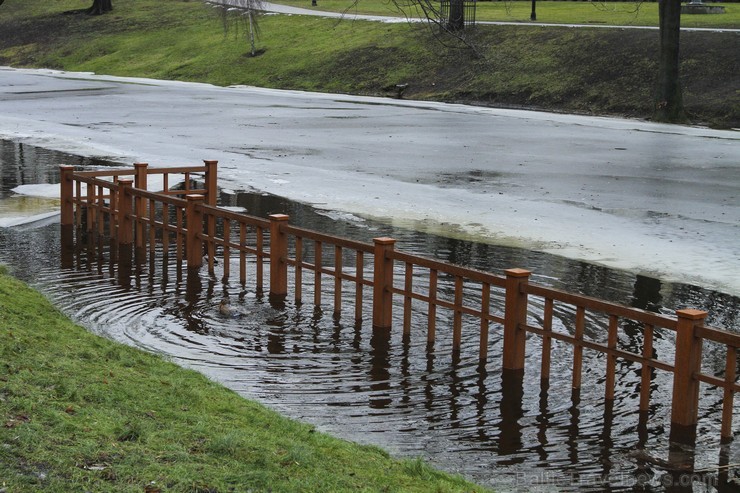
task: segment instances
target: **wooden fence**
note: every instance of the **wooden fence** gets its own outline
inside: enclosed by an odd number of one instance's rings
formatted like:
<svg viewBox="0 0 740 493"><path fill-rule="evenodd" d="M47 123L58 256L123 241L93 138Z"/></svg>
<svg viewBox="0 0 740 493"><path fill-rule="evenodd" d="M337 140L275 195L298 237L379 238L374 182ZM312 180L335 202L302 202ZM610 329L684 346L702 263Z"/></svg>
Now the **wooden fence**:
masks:
<svg viewBox="0 0 740 493"><path fill-rule="evenodd" d="M704 310L681 309L672 317L529 283L530 271L510 268L501 276L398 251L393 238L375 238L372 243L354 241L290 225L287 215L275 214L264 219L216 207L216 161L205 161L201 167L154 169L140 163L132 170L75 172L72 167L61 166L62 227L109 235L120 244L153 251L158 244L166 252L175 249L177 260L185 262L189 269L202 269L204 259L211 274L217 257L222 260L224 280L230 279L232 262L237 265L240 283L252 282L259 291L265 287L264 278L268 278L270 298L281 301L291 294L296 301L302 302L304 285L313 284L313 303L320 307L324 293L333 293L333 311L339 316L347 288L354 292L354 318L362 320L364 303L372 303L372 327L389 331L394 325L394 310L401 310L404 335L410 335L412 313L426 314L426 336L429 343L435 342L438 311L446 310L451 314L453 354L460 352L464 317L476 321L480 364L488 364L489 330L503 330L503 371L509 375L523 376L528 335L541 337L540 372L543 383L549 382L553 340L572 346L572 389L576 392L582 387L583 350L605 354L604 399L614 401L617 362L639 363L641 370L639 411L648 411L651 399L651 383L655 371L672 372L671 440L694 444L699 412L699 389L702 382L722 391L721 440L732 440L734 396L740 389L737 372L740 334L706 326ZM719 345L725 360L724 371L710 373L702 368L703 347L707 344ZM620 327L627 323L638 328L642 336L641 352L629 351L618 346ZM675 349L672 361L656 357L652 344L657 330L673 334ZM553 321L556 306L575 313L573 328L555 326ZM164 175L163 191L147 191L147 175ZM185 186L171 191L169 175L181 174ZM587 320L606 320L607 332L588 326ZM544 308L542 316L536 317L529 308L533 301ZM195 189L190 177L201 176L206 186ZM444 293L438 287L441 278L454 289ZM247 264L253 264L253 279L247 276Z"/></svg>

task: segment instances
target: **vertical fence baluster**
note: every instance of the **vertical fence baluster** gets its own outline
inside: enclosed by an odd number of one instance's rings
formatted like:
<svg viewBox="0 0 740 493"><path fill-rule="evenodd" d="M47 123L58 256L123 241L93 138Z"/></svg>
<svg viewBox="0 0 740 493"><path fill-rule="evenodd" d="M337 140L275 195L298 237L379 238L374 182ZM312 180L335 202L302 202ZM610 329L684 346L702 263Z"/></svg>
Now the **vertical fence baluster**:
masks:
<svg viewBox="0 0 740 493"><path fill-rule="evenodd" d="M184 240L183 229L183 209L180 207L176 207L176 222L175 237L176 245L177 261L182 263L183 257L183 244Z"/></svg>
<svg viewBox="0 0 740 493"><path fill-rule="evenodd" d="M95 220L95 209L94 205L95 197L95 186L88 183L87 186L87 209L86 232L92 232Z"/></svg>
<svg viewBox="0 0 740 493"><path fill-rule="evenodd" d="M103 236L105 231L104 227L105 221L104 208L105 210L104 197L104 189L101 185L97 185L97 206L98 212L97 229L98 235Z"/></svg>
<svg viewBox="0 0 740 493"><path fill-rule="evenodd" d="M314 305L317 307L321 305L321 300L322 294L321 292L322 288L321 284L322 280L322 274L321 272L323 267L322 258L322 242L318 241L315 241L315 259L314 263L315 267L314 274Z"/></svg>
<svg viewBox="0 0 740 493"><path fill-rule="evenodd" d="M216 217L209 213L205 215L206 228L207 246L208 268L209 274L214 274L214 267L216 251Z"/></svg>
<svg viewBox="0 0 740 493"><path fill-rule="evenodd" d="M479 351L479 363L483 364L487 361L489 333L490 322L488 318L490 315L490 284L486 283L482 283L481 290L481 313L480 328Z"/></svg>
<svg viewBox="0 0 740 493"><path fill-rule="evenodd" d="M335 259L334 274L335 278L334 287L334 315L338 317L341 313L342 295L342 248L335 245Z"/></svg>
<svg viewBox="0 0 740 493"><path fill-rule="evenodd" d="M149 199L149 230L150 250L152 254L155 252L156 236L156 203L154 199Z"/></svg>
<svg viewBox="0 0 740 493"><path fill-rule="evenodd" d="M295 269L295 299L296 303L301 303L302 299L302 285L303 263L303 238L296 236L295 243L295 258L296 262Z"/></svg>
<svg viewBox="0 0 740 493"><path fill-rule="evenodd" d="M247 226L245 223L239 222L239 256L240 278L240 283L244 286L246 283L247 275L246 268L247 270L246 253L244 249L246 247L246 238Z"/></svg>
<svg viewBox="0 0 740 493"><path fill-rule="evenodd" d="M605 400L614 400L615 396L616 370L616 365L617 357L613 354L607 354L606 382L605 383ZM609 350L617 350L618 332L618 316L611 314L609 316L608 339L607 345Z"/></svg>
<svg viewBox="0 0 740 493"><path fill-rule="evenodd" d="M411 296L413 288L413 264L409 262L405 263L404 304L404 314L403 331L404 335L409 335L411 330L412 306L412 296Z"/></svg>
<svg viewBox="0 0 740 493"><path fill-rule="evenodd" d="M207 257L208 267L208 274L214 275L215 265L216 245L215 228L211 228L211 224L214 217L210 214L205 214L205 218L206 228L204 236L205 245L204 248Z"/></svg>
<svg viewBox="0 0 740 493"><path fill-rule="evenodd" d="M576 390L581 388L582 380L583 347L581 343L583 340L585 325L585 308L581 306L577 306L576 316L575 341L573 350L574 356L572 385L572 389Z"/></svg>
<svg viewBox="0 0 740 493"><path fill-rule="evenodd" d="M82 185L81 181L76 181L75 186L75 196L73 200L76 207L76 215L75 222L78 229L81 229L82 225L82 201L81 203L82 198L81 185Z"/></svg>
<svg viewBox="0 0 740 493"><path fill-rule="evenodd" d="M355 321L359 323L362 319L363 298L364 264L364 252L360 251L356 251L356 259L355 274L356 278L355 291Z"/></svg>
<svg viewBox="0 0 740 493"><path fill-rule="evenodd" d="M230 275L230 262L231 226L231 221L228 219L223 219L223 237L224 241L223 250L223 281L228 282Z"/></svg>
<svg viewBox="0 0 740 493"><path fill-rule="evenodd" d="M256 230L256 246L257 253L256 260L256 288L258 292L262 292L264 288L264 282L263 276L264 272L263 265L264 248L263 250L264 242L264 235L263 228L257 225Z"/></svg>
<svg viewBox="0 0 740 493"><path fill-rule="evenodd" d="M724 388L721 431L721 437L723 442L731 441L733 435L732 423L733 415L734 392L729 386L735 383L736 378L737 358L738 349L733 347L727 346L727 352L725 374L725 381L726 387Z"/></svg>
<svg viewBox="0 0 740 493"><path fill-rule="evenodd" d="M119 219L118 210L119 185L117 179L116 182L111 188L110 191L109 208L110 212L109 217L109 235L112 240L117 238L117 227Z"/></svg>
<svg viewBox="0 0 740 493"><path fill-rule="evenodd" d="M462 332L462 317L463 295L463 280L461 276L455 276L455 289L454 300L453 323L453 352L459 352L461 344Z"/></svg>
<svg viewBox="0 0 740 493"><path fill-rule="evenodd" d="M429 288L429 292L428 321L427 323L428 327L427 343L430 344L434 343L436 339L436 316L437 306L436 302L437 296L438 272L434 269L430 269Z"/></svg>
<svg viewBox="0 0 740 493"><path fill-rule="evenodd" d="M545 302L543 324L543 328L545 332L542 339L541 373L541 382L549 382L550 374L552 337L548 334L552 333L552 323L554 307L553 299L546 297Z"/></svg>
<svg viewBox="0 0 740 493"><path fill-rule="evenodd" d="M168 204L163 202L161 207L162 215L162 250L164 255L167 256L169 253L170 227L169 220L169 209Z"/></svg>
<svg viewBox="0 0 740 493"><path fill-rule="evenodd" d="M641 370L641 381L640 402L639 411L648 411L649 407L651 388L650 390L652 368L647 362L643 362ZM642 356L646 359L652 359L653 353L653 345L654 327L649 324L644 324L643 349Z"/></svg>

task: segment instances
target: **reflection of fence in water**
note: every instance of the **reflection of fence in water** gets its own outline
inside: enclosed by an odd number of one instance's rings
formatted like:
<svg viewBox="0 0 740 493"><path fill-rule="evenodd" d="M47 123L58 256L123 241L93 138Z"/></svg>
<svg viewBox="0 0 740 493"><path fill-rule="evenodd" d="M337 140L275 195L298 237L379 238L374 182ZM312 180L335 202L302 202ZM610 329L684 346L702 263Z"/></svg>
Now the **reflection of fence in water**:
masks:
<svg viewBox="0 0 740 493"><path fill-rule="evenodd" d="M568 363L559 362L559 368L571 367L570 385L575 403L584 383L584 349L604 357L603 370L587 367L587 378L603 382L606 402L614 402L621 374L639 369L639 385L635 391L639 412L646 413L651 407L651 389L662 375L672 374L671 440L694 443L700 406L699 397L701 383L721 389L721 439L731 441L734 395L740 388L737 382L737 357L740 335L704 326L705 311L679 310L675 318L529 283L529 270L508 269L504 277L397 251L391 238L376 238L373 244L349 240L293 226L285 215L275 214L267 220L215 207L216 163L209 160L204 167L153 170L138 164L135 171L139 186L146 186L146 174L186 173L186 183L190 183L190 173L205 173L205 188L178 191L185 199L132 187L132 181L120 178L131 171L113 170L89 175L62 168L62 226L76 225L92 233L105 234L104 220L108 220L108 234L122 245L133 244L137 250L154 252L157 244L166 252L171 241L176 244L177 260L195 271L201 267L205 256L208 272L213 274L218 257L224 281L230 280L232 263L237 267L239 283L252 283L259 292L268 284L270 297L278 302L290 295L298 302L305 302L307 292L317 307L329 302L336 317L350 310L357 322L371 314L373 328L386 330L401 326L405 337L425 337L429 348L433 348L440 329L452 347L453 365L469 354L460 352L476 345L480 365L490 364L488 352L495 340L509 389L521 386L526 360L534 361L533 346L539 352L542 389L549 388L553 350L560 357L567 355ZM83 195L79 183L88 183ZM713 346L710 352L703 351L703 346ZM101 179L106 176L115 178L111 182ZM674 354L662 354L674 347Z"/></svg>

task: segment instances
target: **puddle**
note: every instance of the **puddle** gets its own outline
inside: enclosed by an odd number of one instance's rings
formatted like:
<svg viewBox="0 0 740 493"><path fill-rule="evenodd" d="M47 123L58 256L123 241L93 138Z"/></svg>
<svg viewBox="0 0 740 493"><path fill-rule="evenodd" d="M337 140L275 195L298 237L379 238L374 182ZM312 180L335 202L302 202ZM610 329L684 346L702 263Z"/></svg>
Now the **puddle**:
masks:
<svg viewBox="0 0 740 493"><path fill-rule="evenodd" d="M341 437L385 447L394 453L410 457L423 456L433 464L502 491L664 491L666 470L647 460L646 456L668 457L667 425L670 411L670 377L658 372L649 414L637 414L639 372L634 365L618 365L617 399L613 407L603 400L603 358L585 353L583 379L598 383L586 386L576 399L570 393L570 348L554 344L552 375L548 392L541 393L538 370L525 372L524 386L511 385L500 373L501 331L492 331L488 363L484 369L477 364L477 324L465 322L460 359L451 352L451 321L440 315L435 346L426 346L424 313L417 313L410 338L404 339L400 330L373 332L367 313L363 324L354 323L350 289L340 317L332 316L331 296L325 296L326 306L314 307L311 290L304 285L304 303L275 306L254 289L252 264L244 287L234 279L223 283L220 264L215 274L186 275L173 259L141 258L101 241L62 249L58 222L42 223L30 228L0 228L0 261L51 298L62 311L94 332L168 357L205 374L244 395ZM396 248L497 273L514 266L535 271L531 281L653 311L671 313L675 307L699 307L710 311L709 324L740 331L739 298L689 285L675 284L537 252L440 237L299 204L274 196L243 192L221 193L220 203L262 217L274 213L287 213L296 225L362 241L385 235L398 239ZM0 141L1 184L0 207L12 199L8 190L24 183L56 183L59 163L96 167L107 164ZM740 447L734 444L720 447L718 425L721 395L703 385L697 468L715 468L719 459L728 465L740 463ZM654 344L657 354L673 354L672 339L658 330ZM622 336L625 348L640 347L639 331L626 328ZM538 338L531 338L528 366L538 368ZM555 310L558 323L569 324L575 315L562 308ZM705 365L723 365L723 356L709 350ZM692 490L701 491L716 475L697 477ZM224 315L218 307L223 298L230 301L231 313ZM589 320L589 330L605 329L599 320ZM740 406L735 406L735 423L740 421ZM440 279L440 290L453 289ZM537 317L543 307L533 306Z"/></svg>

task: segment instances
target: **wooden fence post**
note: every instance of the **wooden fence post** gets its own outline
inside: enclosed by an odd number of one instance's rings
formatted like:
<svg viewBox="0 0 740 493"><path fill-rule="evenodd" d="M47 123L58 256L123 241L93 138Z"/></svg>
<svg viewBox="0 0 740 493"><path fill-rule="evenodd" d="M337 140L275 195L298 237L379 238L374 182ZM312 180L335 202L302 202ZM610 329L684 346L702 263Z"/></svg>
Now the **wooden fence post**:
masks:
<svg viewBox="0 0 740 493"><path fill-rule="evenodd" d="M130 245L132 242L133 231L132 230L132 198L131 189L133 180L129 179L118 179L119 190L118 199L119 204L118 219L118 242L123 245Z"/></svg>
<svg viewBox="0 0 740 493"><path fill-rule="evenodd" d="M148 174L147 171L148 167L148 163L138 162L133 164L135 171L134 177L135 175L134 187L143 190L147 190L147 178Z"/></svg>
<svg viewBox="0 0 740 493"><path fill-rule="evenodd" d="M392 325L392 310L393 266L393 259L389 257L388 253L393 251L396 240L392 238L384 237L374 239L374 268L373 291L373 328L386 329L390 329Z"/></svg>
<svg viewBox="0 0 740 493"><path fill-rule="evenodd" d="M701 370L702 348L702 339L695 336L695 328L702 326L707 315L706 311L691 309L676 310L677 324L673 392L671 414L671 423L670 440L685 443L694 443L698 418L699 397L700 383L696 376Z"/></svg>
<svg viewBox="0 0 740 493"><path fill-rule="evenodd" d="M514 268L505 270L506 278L506 284L503 353L503 368L507 370L523 371L525 359L526 333L522 325L526 324L527 316L527 294L522 292L522 286L528 283L531 271L523 269Z"/></svg>
<svg viewBox="0 0 740 493"><path fill-rule="evenodd" d="M205 204L212 206L217 206L217 161L213 160L203 160L206 170L204 174L205 188ZM209 237L211 238L215 237L216 225L216 218L212 215L208 214L206 217L206 230ZM215 254L215 244L209 242L209 247L213 249L208 251L209 259L209 267L213 267L210 262L212 258L211 253Z"/></svg>
<svg viewBox="0 0 740 493"><path fill-rule="evenodd" d="M206 204L213 206L217 206L217 165L218 161L214 160L203 160L206 167L205 176Z"/></svg>
<svg viewBox="0 0 740 493"><path fill-rule="evenodd" d="M74 191L73 180L74 166L68 165L60 165L60 178L61 220L61 225L65 226L74 224L74 206L73 195Z"/></svg>
<svg viewBox="0 0 740 493"><path fill-rule="evenodd" d="M283 226L289 220L289 216L284 214L273 214L269 216L270 222L270 298L276 301L284 299L287 295L288 273L288 243L287 236L283 230Z"/></svg>
<svg viewBox="0 0 740 493"><path fill-rule="evenodd" d="M146 200L138 196L134 198L134 206L136 218L135 227L135 240L137 249L145 246L145 241L144 224L143 219L146 215ZM134 187L141 190L147 190L147 172L148 164L146 163L136 162L138 163L134 163L135 171L135 176Z"/></svg>
<svg viewBox="0 0 740 493"><path fill-rule="evenodd" d="M90 233L94 230L94 226L97 218L96 216L95 195L95 186L88 183L86 189L86 231Z"/></svg>
<svg viewBox="0 0 740 493"><path fill-rule="evenodd" d="M186 207L186 262L189 269L194 268L198 268L202 267L203 247L202 235L203 231L203 212L199 206L204 202L205 196L198 194L186 195L187 202Z"/></svg>

